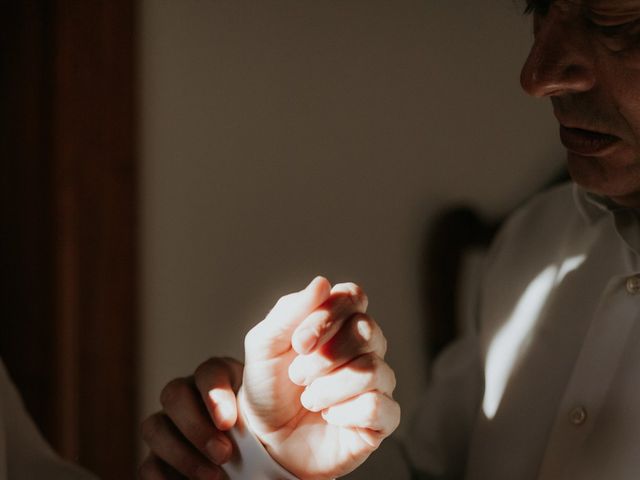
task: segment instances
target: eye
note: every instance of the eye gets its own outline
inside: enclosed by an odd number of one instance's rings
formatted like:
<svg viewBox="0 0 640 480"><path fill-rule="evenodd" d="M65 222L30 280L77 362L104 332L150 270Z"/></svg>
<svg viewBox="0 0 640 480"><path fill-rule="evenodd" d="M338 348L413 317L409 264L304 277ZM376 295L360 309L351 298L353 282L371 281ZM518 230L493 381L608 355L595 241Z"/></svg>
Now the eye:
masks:
<svg viewBox="0 0 640 480"><path fill-rule="evenodd" d="M609 37L615 37L624 34L628 27L625 23L621 25L617 25L597 26L598 30L603 34Z"/></svg>
<svg viewBox="0 0 640 480"><path fill-rule="evenodd" d="M632 29L640 24L640 15L636 13L623 14L615 16L607 15L594 11L587 11L585 13L585 17L592 28L607 37L614 37L623 35L629 33Z"/></svg>
<svg viewBox="0 0 640 480"><path fill-rule="evenodd" d="M635 27L640 23L640 20L634 19L634 20L622 22L623 23L602 23L598 21L590 20L591 26L604 36L613 38L622 36L628 33Z"/></svg>

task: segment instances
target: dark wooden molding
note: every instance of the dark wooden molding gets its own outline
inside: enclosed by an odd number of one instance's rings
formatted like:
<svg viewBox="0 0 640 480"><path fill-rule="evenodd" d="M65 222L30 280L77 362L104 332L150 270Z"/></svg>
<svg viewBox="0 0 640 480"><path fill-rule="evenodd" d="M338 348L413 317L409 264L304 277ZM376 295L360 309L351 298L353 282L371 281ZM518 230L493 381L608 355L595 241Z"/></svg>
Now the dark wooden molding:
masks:
<svg viewBox="0 0 640 480"><path fill-rule="evenodd" d="M132 2L108 0L90 2L58 0L55 15L55 83L53 103L54 223L56 317L58 321L58 376L66 395L58 397L59 431L64 433L60 444L68 456L75 457L105 478L125 478L131 476L135 452L135 365L134 358L136 318L136 191L134 74L134 11ZM75 431L63 428L68 424L74 425Z"/></svg>
<svg viewBox="0 0 640 480"><path fill-rule="evenodd" d="M2 273L0 279L2 326L0 337L0 351L17 385L23 393L26 406L47 437L53 438L55 418L52 405L46 399L55 398L56 387L51 365L55 364L54 348L55 322L52 313L53 246L51 242L51 209L50 115L52 86L50 80L50 10L47 2L6 2L0 20L0 154L2 170L0 177L0 253Z"/></svg>
<svg viewBox="0 0 640 480"><path fill-rule="evenodd" d="M137 321L137 186L135 74L135 3L122 0L96 1L40 0L14 3L3 14L2 51L2 86L8 101L2 108L2 121L9 134L3 141L4 159L2 225L3 291L10 293L2 301L11 318L3 326L2 355L29 408L52 444L61 454L89 468L105 480L133 478L137 429L135 423L135 336Z"/></svg>

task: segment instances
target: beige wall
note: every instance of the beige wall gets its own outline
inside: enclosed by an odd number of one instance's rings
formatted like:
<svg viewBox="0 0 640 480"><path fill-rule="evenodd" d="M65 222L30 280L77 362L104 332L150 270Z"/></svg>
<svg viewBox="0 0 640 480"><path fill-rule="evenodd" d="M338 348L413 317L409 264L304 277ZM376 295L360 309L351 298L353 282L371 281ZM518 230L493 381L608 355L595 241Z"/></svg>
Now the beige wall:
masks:
<svg viewBox="0 0 640 480"><path fill-rule="evenodd" d="M210 355L242 355L243 332L260 319L280 294L303 287L316 273L335 281L355 280L369 291L371 310L389 337L389 361L398 371L397 396L408 413L423 385L425 374L420 332L421 311L418 262L425 223L436 210L451 201L470 200L489 215L506 211L549 178L562 159L548 105L527 99L518 89L519 66L528 48L530 29L513 0L474 1L462 0L145 0L141 12L142 255L143 259L142 389L141 416L157 408L158 391L170 378L191 372L198 363Z"/></svg>

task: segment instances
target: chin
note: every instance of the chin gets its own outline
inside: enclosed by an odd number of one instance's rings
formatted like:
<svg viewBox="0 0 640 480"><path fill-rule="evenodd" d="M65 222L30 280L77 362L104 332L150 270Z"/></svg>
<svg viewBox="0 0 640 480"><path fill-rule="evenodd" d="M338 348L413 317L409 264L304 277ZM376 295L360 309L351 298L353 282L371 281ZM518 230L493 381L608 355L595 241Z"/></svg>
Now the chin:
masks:
<svg viewBox="0 0 640 480"><path fill-rule="evenodd" d="M573 181L587 191L609 198L621 205L640 209L640 164L636 162L623 164L616 164L600 157L588 157L569 153L567 165L569 173Z"/></svg>

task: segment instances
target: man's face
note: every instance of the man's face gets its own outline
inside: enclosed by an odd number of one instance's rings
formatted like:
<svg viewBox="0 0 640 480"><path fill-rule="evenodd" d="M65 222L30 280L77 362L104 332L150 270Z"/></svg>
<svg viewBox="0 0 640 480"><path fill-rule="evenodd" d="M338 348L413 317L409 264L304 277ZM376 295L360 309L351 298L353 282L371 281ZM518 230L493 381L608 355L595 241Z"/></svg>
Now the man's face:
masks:
<svg viewBox="0 0 640 480"><path fill-rule="evenodd" d="M610 197L619 204L640 208L640 0L565 0L547 1L530 1L534 14L534 44L522 71L521 82L524 89L535 97L551 97L555 115L560 124L560 137L568 152L568 168L573 179L587 190Z"/></svg>

